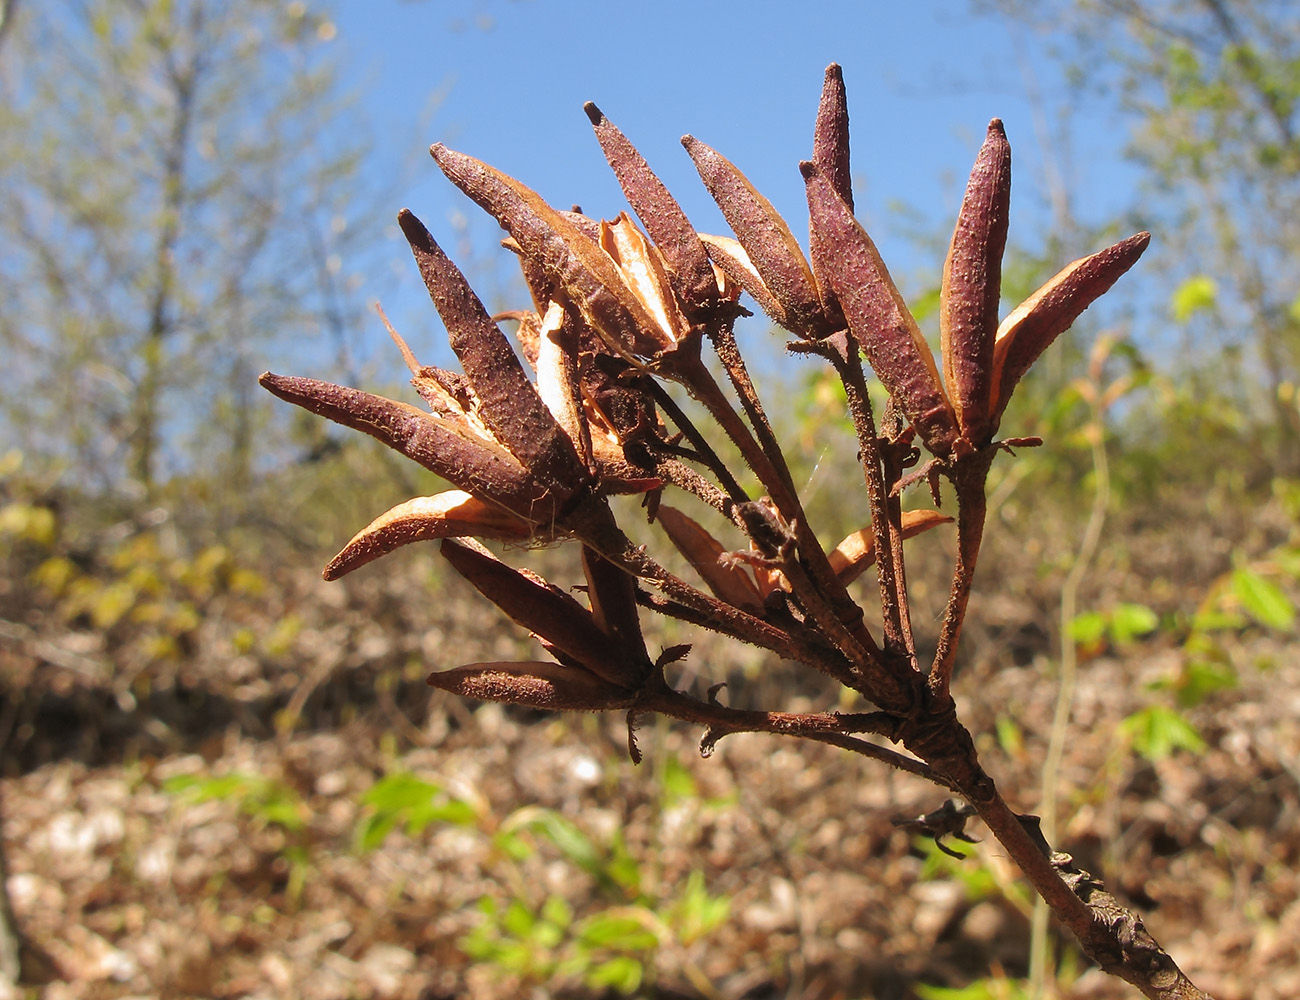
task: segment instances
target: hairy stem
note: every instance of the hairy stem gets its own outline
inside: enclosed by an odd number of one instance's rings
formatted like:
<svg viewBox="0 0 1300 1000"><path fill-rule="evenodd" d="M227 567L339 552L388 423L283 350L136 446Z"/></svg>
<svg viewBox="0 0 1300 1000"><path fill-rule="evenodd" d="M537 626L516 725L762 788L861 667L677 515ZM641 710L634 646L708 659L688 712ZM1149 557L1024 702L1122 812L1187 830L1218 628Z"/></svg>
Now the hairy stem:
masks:
<svg viewBox="0 0 1300 1000"><path fill-rule="evenodd" d="M987 509L984 491L988 470L996 449L990 447L959 462L951 475L956 490L958 509L958 531L957 550L949 598L944 614L929 682L930 689L937 696L948 696L961 629L963 624L981 544Z"/></svg>
<svg viewBox="0 0 1300 1000"><path fill-rule="evenodd" d="M827 353L842 382L859 443L859 458L868 492L873 536L877 555L877 574L880 590L886 648L893 652L905 653L915 669L919 669L911 627L902 554L901 500L891 496L885 480L876 426L856 341L850 339L847 360L832 351Z"/></svg>

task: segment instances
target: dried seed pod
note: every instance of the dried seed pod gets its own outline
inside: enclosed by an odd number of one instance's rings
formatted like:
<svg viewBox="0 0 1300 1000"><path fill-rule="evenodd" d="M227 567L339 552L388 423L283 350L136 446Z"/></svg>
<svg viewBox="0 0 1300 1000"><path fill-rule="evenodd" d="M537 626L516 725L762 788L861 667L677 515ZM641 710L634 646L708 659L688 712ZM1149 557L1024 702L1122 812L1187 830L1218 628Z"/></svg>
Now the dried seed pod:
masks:
<svg viewBox="0 0 1300 1000"><path fill-rule="evenodd" d="M975 445L984 444L992 434L989 425L994 343L998 322L1002 257L1007 239L1011 178L1011 151L1001 121L995 118L988 126L986 138L972 170L944 266L940 296L941 351L947 388L962 435Z"/></svg>
<svg viewBox="0 0 1300 1000"><path fill-rule="evenodd" d="M629 708L634 700L631 692L608 682L588 671L547 661L475 663L432 674L427 681L432 686L466 698L517 704L550 711L594 711Z"/></svg>
<svg viewBox="0 0 1300 1000"><path fill-rule="evenodd" d="M484 502L463 491L455 490L409 500L390 509L353 537L325 568L323 575L325 580L335 580L395 549L418 541L464 536L521 541L536 533L533 524L493 504Z"/></svg>
<svg viewBox="0 0 1300 1000"><path fill-rule="evenodd" d="M519 461L503 446L473 434L450 422L406 404L359 390L307 378L274 375L268 372L259 377L259 382L278 397L348 427L367 433L470 493L499 504L533 522L546 523L558 514L557 499L537 483Z"/></svg>
<svg viewBox="0 0 1300 1000"><path fill-rule="evenodd" d="M411 247L427 289L447 329L450 345L460 360L479 402L479 412L495 437L511 451L539 481L568 496L585 477L572 443L539 397L504 334L493 321L456 266L449 259L420 221L405 209L398 216L399 224Z"/></svg>
<svg viewBox="0 0 1300 1000"><path fill-rule="evenodd" d="M710 257L729 282L749 293L755 300L763 312L779 325L789 329L789 320L786 310L767 287L742 245L732 238L700 233L701 240L707 248Z"/></svg>
<svg viewBox="0 0 1300 1000"><path fill-rule="evenodd" d="M593 550L584 545L581 550L581 560L588 587L588 596L593 620L603 633L615 637L627 650L644 649L636 597L636 581L630 574L606 560ZM649 659L647 655L644 662L649 666Z"/></svg>
<svg viewBox="0 0 1300 1000"><path fill-rule="evenodd" d="M853 206L850 166L847 101L841 68L833 62L827 69L814 129L812 161L852 212ZM809 244L809 258L825 313L831 327L842 327L845 322L838 301L830 288L828 273L828 257L834 252L827 245L820 230L810 223Z"/></svg>
<svg viewBox="0 0 1300 1000"><path fill-rule="evenodd" d="M659 352L670 350L687 336L691 326L681 311L663 255L644 236L626 213L621 213L615 223L601 222L600 245L618 268L628 287L655 320L656 330L644 331L659 343Z"/></svg>
<svg viewBox="0 0 1300 1000"><path fill-rule="evenodd" d="M607 119L594 103L586 102L584 110L591 121L598 141L627 199L650 237L663 254L673 272L677 289L684 303L692 309L699 309L717 301L718 289L708 257L696 231L666 187L623 133Z"/></svg>
<svg viewBox="0 0 1300 1000"><path fill-rule="evenodd" d="M738 563L724 560L726 549L695 520L673 507L662 504L658 508L656 519L675 546L701 576L715 596L735 607L754 613L762 613L763 596L750 573Z"/></svg>
<svg viewBox="0 0 1300 1000"><path fill-rule="evenodd" d="M430 152L444 173L464 192L498 220L519 245L524 256L537 264L561 287L567 299L615 350L652 358L660 346L644 332L655 329L654 320L626 284L612 259L596 244L528 187L474 158L435 143Z"/></svg>
<svg viewBox="0 0 1300 1000"><path fill-rule="evenodd" d="M528 325L534 323L535 367L537 374L537 390L543 401L573 442L585 467L591 469L593 464L592 443L589 423L583 413L577 361L579 334L570 316L559 303L552 302L539 322L533 313ZM527 324L521 322L521 332Z"/></svg>
<svg viewBox="0 0 1300 1000"><path fill-rule="evenodd" d="M824 316L816 282L799 246L788 226L771 204L730 161L707 145L688 135L681 140L702 179L772 296L780 303L785 315L783 325L800 336L816 338L831 332Z"/></svg>
<svg viewBox="0 0 1300 1000"><path fill-rule="evenodd" d="M876 561L876 556L873 529L868 526L847 536L828 555L830 565L842 583L847 584L855 580ZM933 510L906 510L902 514L902 535L906 540L941 524L953 522L954 518Z"/></svg>
<svg viewBox="0 0 1300 1000"><path fill-rule="evenodd" d="M1108 248L1070 263L1012 311L1001 323L996 336L993 364L991 432L995 431L1017 382L1052 341L1067 329L1088 306L1111 287L1140 257L1150 243L1150 233L1141 232Z"/></svg>
<svg viewBox="0 0 1300 1000"><path fill-rule="evenodd" d="M819 230L830 252L827 258L828 281L840 304L850 328L876 374L933 454L946 458L958 436L955 417L943 389L930 348L888 272L873 242L814 163L806 162L800 165L806 181L812 225Z"/></svg>
<svg viewBox="0 0 1300 1000"><path fill-rule="evenodd" d="M601 631L591 613L563 592L551 587L534 574L525 574L474 548L446 539L441 544L441 553L456 570L515 622L547 642L609 683L634 690L646 674L640 665L633 665L632 652L615 638Z"/></svg>
<svg viewBox="0 0 1300 1000"><path fill-rule="evenodd" d="M851 181L849 135L849 119L846 93L841 66L832 62L825 71L824 83L814 130L813 161L852 212L854 207Z"/></svg>
<svg viewBox="0 0 1300 1000"><path fill-rule="evenodd" d="M526 362L536 372L538 367L539 339L545 309L542 313L532 310L509 310L492 315L492 320L499 324L503 321L511 321L517 324L515 330L515 338Z"/></svg>

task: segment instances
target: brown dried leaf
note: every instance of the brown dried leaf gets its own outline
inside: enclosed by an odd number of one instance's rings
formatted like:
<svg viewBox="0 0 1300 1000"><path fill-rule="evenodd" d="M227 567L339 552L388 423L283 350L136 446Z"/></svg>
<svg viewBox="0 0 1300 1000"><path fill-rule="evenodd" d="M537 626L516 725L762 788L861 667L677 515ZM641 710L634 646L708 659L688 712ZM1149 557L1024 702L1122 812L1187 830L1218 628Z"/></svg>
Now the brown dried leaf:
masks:
<svg viewBox="0 0 1300 1000"><path fill-rule="evenodd" d="M1068 328L1089 305L1108 290L1140 257L1150 243L1150 233L1141 232L1108 248L1069 264L1008 315L997 330L993 363L991 431L995 431L1016 384L1051 342Z"/></svg>
<svg viewBox="0 0 1300 1000"><path fill-rule="evenodd" d="M828 556L831 567L841 582L847 585L855 580L876 561L873 529L868 526L847 536ZM954 521L952 517L933 510L922 509L902 512L902 536L907 539L939 525Z"/></svg>
<svg viewBox="0 0 1300 1000"><path fill-rule="evenodd" d="M629 708L633 702L631 692L605 681L588 671L545 661L475 663L432 674L428 679L429 685L463 697L516 704L552 711L593 711Z"/></svg>
<svg viewBox="0 0 1300 1000"><path fill-rule="evenodd" d="M625 195L650 237L663 254L673 272L679 292L684 302L697 309L717 301L718 291L707 254L697 234L677 202L640 154L619 129L608 120L594 103L588 102L584 107L603 151Z"/></svg>
<svg viewBox="0 0 1300 1000"><path fill-rule="evenodd" d="M982 444L990 437L989 422L994 343L998 322L1002 257L1007 237L1011 180L1011 151L1001 121L995 118L988 126L986 138L972 170L944 268L940 296L940 320L945 379L961 432L973 444Z"/></svg>
<svg viewBox="0 0 1300 1000"><path fill-rule="evenodd" d="M782 325L801 336L813 338L829 333L815 279L798 243L787 225L771 204L730 161L708 146L688 135L681 140L706 186L773 297L780 303L785 317Z"/></svg>
<svg viewBox="0 0 1300 1000"><path fill-rule="evenodd" d="M529 538L535 532L535 525L493 504L486 503L463 491L455 490L409 500L390 509L357 534L326 566L323 575L326 580L335 580L395 549L417 541L464 536L520 541Z"/></svg>
<svg viewBox="0 0 1300 1000"><path fill-rule="evenodd" d="M812 225L820 231L828 249L827 276L852 332L876 374L933 454L946 458L957 436L956 419L943 389L931 351L870 238L814 164L806 162L800 165L806 181Z"/></svg>

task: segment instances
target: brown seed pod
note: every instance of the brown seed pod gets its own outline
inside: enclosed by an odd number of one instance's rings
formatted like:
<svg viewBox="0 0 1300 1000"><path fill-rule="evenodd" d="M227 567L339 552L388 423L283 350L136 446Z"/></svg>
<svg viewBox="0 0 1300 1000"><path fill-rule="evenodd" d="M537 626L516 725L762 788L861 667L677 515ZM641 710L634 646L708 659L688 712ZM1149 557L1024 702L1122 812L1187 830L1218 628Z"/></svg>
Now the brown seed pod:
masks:
<svg viewBox="0 0 1300 1000"><path fill-rule="evenodd" d="M639 152L619 129L590 101L583 108L591 122L598 141L626 197L649 236L662 253L672 270L675 284L684 303L693 310L717 302L718 287L703 244L678 203Z"/></svg>
<svg viewBox="0 0 1300 1000"><path fill-rule="evenodd" d="M783 324L794 333L807 338L817 338L829 332L812 272L788 226L770 203L729 160L702 142L688 135L681 140L705 184L770 293L781 304L785 317Z"/></svg>
<svg viewBox="0 0 1300 1000"><path fill-rule="evenodd" d="M662 504L658 508L656 519L675 546L698 572L715 596L735 607L754 613L762 612L763 595L748 570L738 563L723 560L726 549L695 520L673 507Z"/></svg>
<svg viewBox="0 0 1300 1000"><path fill-rule="evenodd" d="M514 621L608 682L635 690L646 672L633 663L628 651L617 639L602 632L590 612L568 595L548 585L534 574L525 574L472 547L447 539L441 543L441 553L456 570Z"/></svg>
<svg viewBox="0 0 1300 1000"><path fill-rule="evenodd" d="M434 673L427 680L431 686L467 698L516 704L551 711L593 711L630 708L634 700L630 692L608 682L588 671L546 661L476 663Z"/></svg>
<svg viewBox="0 0 1300 1000"><path fill-rule="evenodd" d="M819 230L829 249L827 276L852 332L876 374L933 454L946 458L958 436L955 417L943 389L931 351L871 239L815 165L807 161L800 166L806 181L812 225Z"/></svg>
<svg viewBox="0 0 1300 1000"><path fill-rule="evenodd" d="M842 583L847 584L857 579L862 573L876 562L876 557L873 529L867 526L847 536L828 555L830 565ZM903 539L907 539L942 524L952 522L954 518L934 510L921 509L902 512L901 522Z"/></svg>
<svg viewBox="0 0 1300 1000"><path fill-rule="evenodd" d="M584 473L572 443L539 397L504 334L493 321L456 266L448 258L425 227L411 212L404 210L398 214L399 225L407 239L432 300L447 328L450 346L457 355L479 401L479 412L493 433L538 480L557 490L571 492Z"/></svg>
<svg viewBox="0 0 1300 1000"><path fill-rule="evenodd" d="M997 329L1002 259L1008 230L1011 177L1011 151L1000 119L992 120L972 171L944 265L940 297L941 350L947 387L962 435L975 445L985 443L991 435L989 426L994 344Z"/></svg>
<svg viewBox="0 0 1300 1000"><path fill-rule="evenodd" d="M498 220L519 245L524 256L540 266L562 290L569 303L616 351L652 358L660 346L643 332L654 329L653 318L630 290L615 265L604 251L528 187L474 158L435 143L430 152L442 170L458 187Z"/></svg>
<svg viewBox="0 0 1300 1000"><path fill-rule="evenodd" d="M495 505L483 502L463 491L457 490L409 500L390 509L353 537L325 568L323 575L326 580L335 580L395 549L418 541L463 536L521 541L535 534L535 525Z"/></svg>
<svg viewBox="0 0 1300 1000"><path fill-rule="evenodd" d="M1150 243L1150 232L1141 232L1099 252L1072 262L1036 291L1005 318L997 331L993 364L991 432L995 431L1017 382L1052 341L1067 329L1088 306L1111 287L1141 256Z"/></svg>
<svg viewBox="0 0 1300 1000"><path fill-rule="evenodd" d="M498 504L534 522L545 523L558 515L557 498L537 483L506 447L407 404L358 390L308 378L275 375L267 371L258 381L276 396L350 428L367 433L468 492Z"/></svg>

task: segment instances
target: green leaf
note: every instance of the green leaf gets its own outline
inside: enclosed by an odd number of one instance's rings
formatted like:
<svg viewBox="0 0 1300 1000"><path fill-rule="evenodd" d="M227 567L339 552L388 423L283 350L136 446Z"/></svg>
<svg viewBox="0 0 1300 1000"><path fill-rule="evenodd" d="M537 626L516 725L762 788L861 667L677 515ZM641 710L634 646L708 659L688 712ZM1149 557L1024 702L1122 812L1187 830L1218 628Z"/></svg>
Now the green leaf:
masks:
<svg viewBox="0 0 1300 1000"><path fill-rule="evenodd" d="M1135 750L1145 758L1154 762L1168 758L1175 750L1184 749L1194 753L1202 753L1206 748L1206 744L1193 725L1179 713L1167 707L1156 705L1133 714L1121 722L1121 731L1130 739Z"/></svg>
<svg viewBox="0 0 1300 1000"><path fill-rule="evenodd" d="M913 988L920 1000L1027 1000L1031 996L1030 992L1017 981L1002 978L977 980L961 987L946 987L924 984L918 984Z"/></svg>
<svg viewBox="0 0 1300 1000"><path fill-rule="evenodd" d="M628 996L637 991L643 980L643 963L633 958L626 956L619 956L593 966L585 977L586 985L596 989L609 988Z"/></svg>
<svg viewBox="0 0 1300 1000"><path fill-rule="evenodd" d="M686 884L679 897L664 915L665 920L673 929L680 943L688 945L712 931L725 921L730 911L730 899L724 896L713 897L708 893L703 872L694 869L688 877Z"/></svg>
<svg viewBox="0 0 1300 1000"><path fill-rule="evenodd" d="M1233 611L1215 607L1208 607L1198 611L1194 616L1191 625L1196 632L1234 631L1243 628L1247 622L1243 616Z"/></svg>
<svg viewBox="0 0 1300 1000"><path fill-rule="evenodd" d="M555 845L565 857L589 874L601 876L604 867L602 855L596 846L572 821L549 809L535 809L526 823L527 827L543 835Z"/></svg>
<svg viewBox="0 0 1300 1000"><path fill-rule="evenodd" d="M1288 630L1295 624L1296 608L1279 587L1248 567L1240 567L1232 573L1232 591L1248 614L1261 624L1280 631Z"/></svg>
<svg viewBox="0 0 1300 1000"><path fill-rule="evenodd" d="M1201 703L1210 695L1218 691L1233 689L1238 685L1237 675L1230 667L1203 661L1192 661L1187 664L1178 685L1177 697L1181 707L1192 707Z"/></svg>
<svg viewBox="0 0 1300 1000"><path fill-rule="evenodd" d="M579 940L588 947L601 947L626 952L637 952L652 951L659 946L659 938L647 928L645 922L630 916L603 913L595 915L583 922L579 931Z"/></svg>
<svg viewBox="0 0 1300 1000"><path fill-rule="evenodd" d="M940 288L936 286L909 299L909 308L918 323L923 322L931 316L937 314L940 306Z"/></svg>
<svg viewBox="0 0 1300 1000"><path fill-rule="evenodd" d="M1300 581L1300 547L1283 547L1272 553L1272 558L1282 572L1294 580ZM1300 511L1293 515L1295 520L1300 520Z"/></svg>
<svg viewBox="0 0 1300 1000"><path fill-rule="evenodd" d="M1022 729L1014 719L1004 715L997 718L995 726L998 742L1003 751L1011 756L1018 756L1023 752L1024 744Z"/></svg>
<svg viewBox="0 0 1300 1000"><path fill-rule="evenodd" d="M670 806L683 800L694 799L698 794L696 782L691 774L674 754L669 754L665 760L662 775L663 800L665 806Z"/></svg>
<svg viewBox="0 0 1300 1000"><path fill-rule="evenodd" d="M377 809L394 811L426 805L431 799L442 791L441 786L427 782L410 773L398 772L386 776L373 784L360 798L361 804L373 806Z"/></svg>
<svg viewBox="0 0 1300 1000"><path fill-rule="evenodd" d="M541 912L542 919L557 927L564 929L572 923L573 913L571 906L564 897L556 895L549 895L543 904Z"/></svg>
<svg viewBox="0 0 1300 1000"><path fill-rule="evenodd" d="M381 846L396 824L398 818L394 813L379 814L364 815L358 822L353 838L354 850L360 853L367 853Z"/></svg>
<svg viewBox="0 0 1300 1000"><path fill-rule="evenodd" d="M456 825L473 825L478 818L474 807L465 801L446 795L442 787L405 772L397 772L380 779L360 796L359 801L366 807L366 815L359 821L353 843L362 852L376 849L398 824L402 824L408 836L418 836L433 823L446 823Z"/></svg>
<svg viewBox="0 0 1300 1000"><path fill-rule="evenodd" d="M1213 308L1217 299L1217 283L1207 275L1195 275L1183 281L1171 296L1171 310L1177 322L1185 324L1196 312Z"/></svg>
<svg viewBox="0 0 1300 1000"><path fill-rule="evenodd" d="M1078 646L1095 646L1101 642L1106 630L1106 617L1102 612L1091 611L1078 614L1069 624L1069 635Z"/></svg>
<svg viewBox="0 0 1300 1000"><path fill-rule="evenodd" d="M1120 603L1110 612L1109 632L1116 643L1128 644L1138 637L1154 632L1160 621L1154 611L1145 605L1130 603Z"/></svg>
<svg viewBox="0 0 1300 1000"><path fill-rule="evenodd" d="M494 845L511 860L520 861L527 859L535 853L534 848L514 830L503 830L494 837Z"/></svg>
<svg viewBox="0 0 1300 1000"><path fill-rule="evenodd" d="M515 899L510 902L501 918L501 926L506 932L514 937L521 939L527 938L536 924L536 915L522 901Z"/></svg>

